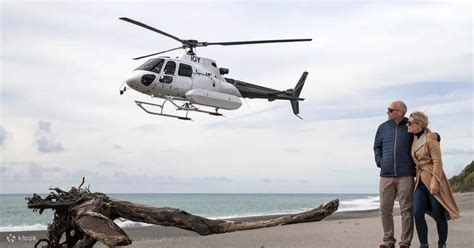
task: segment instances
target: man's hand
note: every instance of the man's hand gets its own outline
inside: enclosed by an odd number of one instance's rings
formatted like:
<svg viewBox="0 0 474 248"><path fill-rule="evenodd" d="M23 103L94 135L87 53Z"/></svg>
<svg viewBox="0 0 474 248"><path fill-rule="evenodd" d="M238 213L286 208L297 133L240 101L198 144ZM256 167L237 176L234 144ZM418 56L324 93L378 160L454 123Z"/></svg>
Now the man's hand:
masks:
<svg viewBox="0 0 474 248"><path fill-rule="evenodd" d="M430 190L431 194L438 194L440 190L440 185L438 181L434 178L431 181L430 186Z"/></svg>

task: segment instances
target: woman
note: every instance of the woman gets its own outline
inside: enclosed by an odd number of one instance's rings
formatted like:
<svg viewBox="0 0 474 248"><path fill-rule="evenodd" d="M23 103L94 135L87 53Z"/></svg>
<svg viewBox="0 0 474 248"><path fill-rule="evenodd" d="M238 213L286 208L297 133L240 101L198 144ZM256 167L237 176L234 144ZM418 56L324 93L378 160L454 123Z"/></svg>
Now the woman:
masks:
<svg viewBox="0 0 474 248"><path fill-rule="evenodd" d="M446 243L448 232L448 227L447 220L459 217L459 211L447 179L442 167L441 153L439 142L435 139L436 135L427 135L431 133L428 127L428 118L423 112L413 112L410 116L407 124L409 132L414 134L414 138L411 151L413 159L416 165L416 176L415 189L413 197L413 207L415 223L421 248L428 248L428 229L425 218L425 213L430 214L436 221L438 234L439 238L437 247L442 248L446 247Z"/></svg>

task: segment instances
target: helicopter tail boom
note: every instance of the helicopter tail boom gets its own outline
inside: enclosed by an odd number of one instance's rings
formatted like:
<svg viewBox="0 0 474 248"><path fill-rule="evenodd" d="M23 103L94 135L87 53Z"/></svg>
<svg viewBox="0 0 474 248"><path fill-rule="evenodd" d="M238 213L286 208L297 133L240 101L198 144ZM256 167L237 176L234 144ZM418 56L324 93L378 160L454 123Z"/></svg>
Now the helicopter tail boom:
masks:
<svg viewBox="0 0 474 248"><path fill-rule="evenodd" d="M304 71L294 88L282 91L269 88L258 85L247 83L239 80L228 78L224 78L227 82L232 84L240 91L241 97L246 98L254 98L267 99L268 101L281 100L289 100L291 104L294 114L300 118L299 113L299 101L303 101L305 98L299 98L309 72Z"/></svg>

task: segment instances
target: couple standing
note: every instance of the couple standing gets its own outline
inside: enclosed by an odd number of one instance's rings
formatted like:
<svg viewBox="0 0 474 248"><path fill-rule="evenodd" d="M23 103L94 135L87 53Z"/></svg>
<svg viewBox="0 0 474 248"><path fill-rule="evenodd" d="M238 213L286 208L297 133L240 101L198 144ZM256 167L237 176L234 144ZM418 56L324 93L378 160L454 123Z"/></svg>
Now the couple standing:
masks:
<svg viewBox="0 0 474 248"><path fill-rule="evenodd" d="M394 237L393 210L394 202L397 197L400 205L402 228L400 248L410 248L415 223L420 244L420 248L428 248L428 229L425 218L425 213L431 215L436 221L439 239L437 247L442 248L446 247L448 229L447 220L459 217L459 211L442 167L441 153L438 134L431 132L428 128L428 118L423 112L413 112L408 119L405 115L407 111L406 105L401 101L395 101L387 108L388 120L380 125L377 131L374 144L375 161L380 170L380 183L379 187L381 219L384 233L383 243L379 248L394 248L396 241Z"/></svg>

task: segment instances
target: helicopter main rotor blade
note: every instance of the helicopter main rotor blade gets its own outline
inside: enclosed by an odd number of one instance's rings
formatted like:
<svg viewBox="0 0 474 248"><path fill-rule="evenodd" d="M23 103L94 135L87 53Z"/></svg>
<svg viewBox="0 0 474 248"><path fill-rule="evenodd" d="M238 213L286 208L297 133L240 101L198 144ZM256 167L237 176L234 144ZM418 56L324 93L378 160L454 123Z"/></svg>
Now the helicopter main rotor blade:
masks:
<svg viewBox="0 0 474 248"><path fill-rule="evenodd" d="M185 42L185 41L180 39L177 37L155 28L147 25L143 23L137 21L126 17L122 17L118 19L137 25L150 30L158 33L173 39L180 42L184 44Z"/></svg>
<svg viewBox="0 0 474 248"><path fill-rule="evenodd" d="M243 45L254 44L273 43L293 42L301 42L308 41L312 41L312 39L280 39L278 40L264 40L244 41L224 42L204 42L203 41L202 46L215 45L221 45L225 46L234 45Z"/></svg>
<svg viewBox="0 0 474 248"><path fill-rule="evenodd" d="M181 46L179 47L178 47L171 49L163 51L156 53L151 54L139 57L133 58L133 60L137 60L148 57L164 53L169 52L174 50L183 49L184 47L185 46Z"/></svg>

